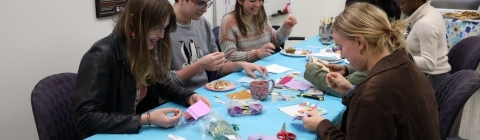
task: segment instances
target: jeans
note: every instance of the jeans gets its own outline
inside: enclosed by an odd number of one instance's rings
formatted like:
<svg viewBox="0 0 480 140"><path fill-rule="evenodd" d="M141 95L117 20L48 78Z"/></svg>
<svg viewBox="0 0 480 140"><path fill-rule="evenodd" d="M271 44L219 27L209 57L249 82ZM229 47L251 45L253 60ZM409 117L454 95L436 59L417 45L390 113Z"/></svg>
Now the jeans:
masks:
<svg viewBox="0 0 480 140"><path fill-rule="evenodd" d="M450 76L450 73L448 72L446 73L434 75L425 74L431 85L435 92L436 92L437 89L441 82L449 76Z"/></svg>

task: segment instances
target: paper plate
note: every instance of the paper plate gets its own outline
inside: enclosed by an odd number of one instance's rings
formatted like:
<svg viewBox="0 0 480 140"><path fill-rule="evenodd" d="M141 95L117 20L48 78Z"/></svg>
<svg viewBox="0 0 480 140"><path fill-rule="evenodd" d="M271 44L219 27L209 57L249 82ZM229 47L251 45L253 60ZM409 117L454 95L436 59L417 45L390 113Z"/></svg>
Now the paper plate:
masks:
<svg viewBox="0 0 480 140"><path fill-rule="evenodd" d="M284 55L295 57L304 57L308 55L306 54L301 54L303 53L301 52L305 50L296 50L295 53L295 54L286 53L285 50L281 50L280 53Z"/></svg>
<svg viewBox="0 0 480 140"><path fill-rule="evenodd" d="M206 84L205 87L207 90L216 91L227 91L235 89L237 86L236 84L228 81L225 82L227 82L231 85L228 87L227 87L220 89L216 89L212 86L218 81L213 81L211 82Z"/></svg>

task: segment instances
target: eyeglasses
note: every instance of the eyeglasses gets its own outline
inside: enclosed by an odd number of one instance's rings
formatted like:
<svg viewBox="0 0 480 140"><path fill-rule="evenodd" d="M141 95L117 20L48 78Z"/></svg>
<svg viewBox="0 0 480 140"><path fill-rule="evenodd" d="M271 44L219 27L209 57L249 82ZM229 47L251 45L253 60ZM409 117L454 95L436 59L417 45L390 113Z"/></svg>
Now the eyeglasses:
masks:
<svg viewBox="0 0 480 140"><path fill-rule="evenodd" d="M192 0L190 0L196 3L197 5L197 9L200 10L204 10L206 7L208 9L211 5L212 7L213 2L212 1L206 2L208 3L203 2L199 2Z"/></svg>

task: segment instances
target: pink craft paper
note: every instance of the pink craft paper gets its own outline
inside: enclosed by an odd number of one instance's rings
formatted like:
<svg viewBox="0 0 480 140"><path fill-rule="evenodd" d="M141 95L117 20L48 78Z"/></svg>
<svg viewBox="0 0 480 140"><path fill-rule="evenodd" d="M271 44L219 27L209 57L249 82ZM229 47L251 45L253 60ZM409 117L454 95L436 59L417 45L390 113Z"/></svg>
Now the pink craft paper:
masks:
<svg viewBox="0 0 480 140"><path fill-rule="evenodd" d="M287 83L291 81L293 77L291 76L286 76L280 80L279 84L283 84Z"/></svg>
<svg viewBox="0 0 480 140"><path fill-rule="evenodd" d="M290 88L293 89L304 90L308 90L311 86L307 84L303 83L299 81L293 80L291 80L291 81L285 84L285 86Z"/></svg>
<svg viewBox="0 0 480 140"><path fill-rule="evenodd" d="M190 106L187 110L188 113L196 120L200 117L210 112L212 110L201 100L199 101L198 101L194 104Z"/></svg>

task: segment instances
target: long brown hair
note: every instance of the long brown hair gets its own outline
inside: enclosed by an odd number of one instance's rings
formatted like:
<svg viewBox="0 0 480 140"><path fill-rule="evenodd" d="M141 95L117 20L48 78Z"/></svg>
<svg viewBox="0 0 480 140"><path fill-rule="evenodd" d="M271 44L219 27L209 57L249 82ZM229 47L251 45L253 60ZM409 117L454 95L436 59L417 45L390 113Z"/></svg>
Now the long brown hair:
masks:
<svg viewBox="0 0 480 140"><path fill-rule="evenodd" d="M359 38L357 37L363 36L365 40L366 44L366 52L368 53L370 49L374 49L370 52L375 53L380 53L384 51L384 49L388 49L391 51L407 47L402 32L407 26L407 22L406 20L390 22L385 12L376 6L367 3L361 2L355 2L357 3L350 4L335 20L332 27L333 31L340 36L344 37L351 40L355 40Z"/></svg>
<svg viewBox="0 0 480 140"><path fill-rule="evenodd" d="M120 38L126 41L126 49L127 59L129 63L132 74L136 82L137 87L143 86L147 86L156 82L161 83L169 82L168 74L171 64L172 46L170 37L170 33L176 31L176 17L171 4L166 0L129 0L124 10L118 16L114 30L115 30ZM165 33L164 38L159 40L156 47L150 51L148 48L147 34L151 31L160 29L164 27L164 22L169 19L169 25L164 29ZM135 40L131 34L133 31L135 34Z"/></svg>
<svg viewBox="0 0 480 140"><path fill-rule="evenodd" d="M238 25L238 27L242 35L246 37L248 32L247 33L247 28L252 28L246 23L249 21L245 21L244 16L243 8L241 4L236 0L235 8L234 11L233 11L229 13L234 14L236 20ZM258 33L263 33L266 25L267 25L267 16L263 5L262 5L258 14L252 17L252 19L254 22L254 24ZM242 0L244 1L246 0ZM264 0L260 0L262 1Z"/></svg>

